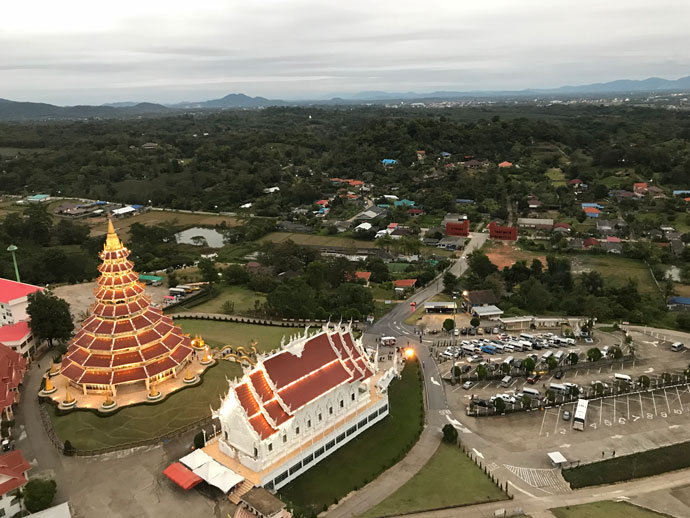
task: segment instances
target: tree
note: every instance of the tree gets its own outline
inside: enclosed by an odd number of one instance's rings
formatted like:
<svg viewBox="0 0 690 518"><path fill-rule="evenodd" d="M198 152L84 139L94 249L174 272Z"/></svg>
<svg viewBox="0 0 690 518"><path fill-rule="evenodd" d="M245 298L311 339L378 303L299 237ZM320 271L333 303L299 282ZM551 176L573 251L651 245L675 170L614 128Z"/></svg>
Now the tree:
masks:
<svg viewBox="0 0 690 518"><path fill-rule="evenodd" d="M506 408L506 404L502 397L496 397L493 402L495 408L497 413L502 413L504 412Z"/></svg>
<svg viewBox="0 0 690 518"><path fill-rule="evenodd" d="M484 365L479 365L476 370L477 375L481 380L485 379L488 375L488 370L486 366Z"/></svg>
<svg viewBox="0 0 690 518"><path fill-rule="evenodd" d="M690 331L690 312L680 312L676 317L676 321L679 328L685 331Z"/></svg>
<svg viewBox="0 0 690 518"><path fill-rule="evenodd" d="M571 365L575 365L579 362L579 357L577 353L573 352L571 352L567 357L567 362Z"/></svg>
<svg viewBox="0 0 690 518"><path fill-rule="evenodd" d="M27 312L30 318L30 327L34 336L40 340L47 340L52 349L54 340L63 341L67 341L71 336L74 329L73 321L69 309L69 304L64 300L46 291L38 291L28 295L28 303Z"/></svg>
<svg viewBox="0 0 690 518"><path fill-rule="evenodd" d="M623 357L623 353L620 347L618 346L614 346L609 353L609 354L613 356L614 359L619 359Z"/></svg>
<svg viewBox="0 0 690 518"><path fill-rule="evenodd" d="M210 259L204 258L199 261L198 265L198 269L201 274L204 281L212 284L218 281L218 273L215 266L215 262Z"/></svg>
<svg viewBox="0 0 690 518"><path fill-rule="evenodd" d="M446 318L443 323L443 327L446 331L450 332L455 326L455 321L450 318Z"/></svg>
<svg viewBox="0 0 690 518"><path fill-rule="evenodd" d="M33 513L49 508L56 493L56 482L51 479L46 479L34 478L27 483L24 488L24 503L26 508L29 512Z"/></svg>
<svg viewBox="0 0 690 518"><path fill-rule="evenodd" d="M458 279L454 274L449 271L443 275L444 292L448 293L452 293L457 289Z"/></svg>
<svg viewBox="0 0 690 518"><path fill-rule="evenodd" d="M476 250L468 255L468 264L473 273L477 275L481 279L485 278L493 273L497 272L498 269L483 252Z"/></svg>
<svg viewBox="0 0 690 518"><path fill-rule="evenodd" d="M645 375L641 375L638 380L639 384L642 388L646 389L650 386L651 382L649 376Z"/></svg>
<svg viewBox="0 0 690 518"><path fill-rule="evenodd" d="M551 389L548 389L546 392L546 396L547 400L551 402L555 401L556 395L555 391Z"/></svg>
<svg viewBox="0 0 690 518"><path fill-rule="evenodd" d="M594 390L595 394L599 395L603 394L605 388L603 384L604 383L598 382L594 384Z"/></svg>
<svg viewBox="0 0 690 518"><path fill-rule="evenodd" d="M233 301L229 300L227 300L223 303L222 308L222 312L229 315L234 313L235 306Z"/></svg>
<svg viewBox="0 0 690 518"><path fill-rule="evenodd" d="M553 370L557 368L558 366L558 360L557 360L552 356L547 359L547 365L549 370Z"/></svg>
<svg viewBox="0 0 690 518"><path fill-rule="evenodd" d="M527 395L523 395L521 399L522 407L525 408L531 408L532 401L531 397Z"/></svg>
<svg viewBox="0 0 690 518"><path fill-rule="evenodd" d="M63 448L63 454L66 456L70 456L74 455L75 450L70 441L66 440L64 443Z"/></svg>
<svg viewBox="0 0 690 518"><path fill-rule="evenodd" d="M522 366L525 371L529 373L534 371L535 367L536 367L536 363L534 359L530 357L527 357L527 358L523 360Z"/></svg>
<svg viewBox="0 0 690 518"><path fill-rule="evenodd" d="M449 444L457 444L458 438L458 433L454 426L450 424L446 424L442 429L443 437L443 441Z"/></svg>
<svg viewBox="0 0 690 518"><path fill-rule="evenodd" d="M473 317L470 321L470 325L475 328L479 326L480 324L480 319L477 317Z"/></svg>
<svg viewBox="0 0 690 518"><path fill-rule="evenodd" d="M511 364L507 363L502 363L500 369L501 367L501 371L505 374L510 374L512 368Z"/></svg>
<svg viewBox="0 0 690 518"><path fill-rule="evenodd" d="M587 357L589 361L599 361L602 357L602 352L598 349L600 348L593 347L595 348L590 348L587 352Z"/></svg>

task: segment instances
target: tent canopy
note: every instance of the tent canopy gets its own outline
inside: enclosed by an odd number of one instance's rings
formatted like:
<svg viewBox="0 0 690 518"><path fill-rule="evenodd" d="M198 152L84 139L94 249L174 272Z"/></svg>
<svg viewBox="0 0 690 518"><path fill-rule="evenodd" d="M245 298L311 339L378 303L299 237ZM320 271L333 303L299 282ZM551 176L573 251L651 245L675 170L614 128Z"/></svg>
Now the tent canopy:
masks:
<svg viewBox="0 0 690 518"><path fill-rule="evenodd" d="M180 463L190 469L192 474L212 485L218 488L226 494L236 485L244 481L244 477L237 474L232 470L222 465L207 454L202 449L197 449L180 459Z"/></svg>
<svg viewBox="0 0 690 518"><path fill-rule="evenodd" d="M555 465L559 465L567 462L567 459L559 452L552 452L547 454L550 459Z"/></svg>
<svg viewBox="0 0 690 518"><path fill-rule="evenodd" d="M178 462L176 462L167 467L163 472L168 478L181 487L186 490L188 490L200 483L203 479Z"/></svg>

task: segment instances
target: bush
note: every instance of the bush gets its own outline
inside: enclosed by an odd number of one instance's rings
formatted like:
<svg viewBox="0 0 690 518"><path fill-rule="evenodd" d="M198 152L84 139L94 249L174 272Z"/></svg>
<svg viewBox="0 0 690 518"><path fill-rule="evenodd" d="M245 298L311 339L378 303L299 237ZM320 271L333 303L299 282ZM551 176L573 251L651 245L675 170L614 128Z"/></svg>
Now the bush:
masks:
<svg viewBox="0 0 690 518"><path fill-rule="evenodd" d="M66 456L70 456L74 455L75 451L75 450L70 441L68 440L67 439L64 443L63 448L63 454Z"/></svg>
<svg viewBox="0 0 690 518"><path fill-rule="evenodd" d="M33 513L49 508L56 493L56 483L54 480L37 478L29 481L24 488L24 503L26 508L29 512Z"/></svg>
<svg viewBox="0 0 690 518"><path fill-rule="evenodd" d="M458 433L456 429L451 424L447 424L442 428L443 436L443 441L450 444L457 444L458 438Z"/></svg>

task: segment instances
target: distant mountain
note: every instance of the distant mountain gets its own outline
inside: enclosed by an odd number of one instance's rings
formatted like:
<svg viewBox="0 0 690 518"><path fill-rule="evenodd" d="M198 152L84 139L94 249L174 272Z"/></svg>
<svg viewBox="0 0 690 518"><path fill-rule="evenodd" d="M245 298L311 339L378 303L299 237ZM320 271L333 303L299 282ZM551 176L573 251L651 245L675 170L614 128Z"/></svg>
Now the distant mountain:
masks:
<svg viewBox="0 0 690 518"><path fill-rule="evenodd" d="M171 110L163 105L152 103L138 103L125 107L79 105L75 106L58 106L44 103L22 102L0 99L0 120L30 120L63 119L106 118L131 117L141 115L163 114Z"/></svg>
<svg viewBox="0 0 690 518"><path fill-rule="evenodd" d="M636 92L675 91L690 89L690 75L676 80L671 80L655 77L649 78L642 80L619 80L603 83L599 83L577 86L564 86L551 91L558 92L571 92L578 93L582 92L595 93L613 93Z"/></svg>
<svg viewBox="0 0 690 518"><path fill-rule="evenodd" d="M173 108L198 109L211 109L234 108L256 108L268 106L282 106L296 104L279 100L270 100L263 97L251 97L241 93L238 94L234 93L218 99L196 102L186 102L168 105Z"/></svg>

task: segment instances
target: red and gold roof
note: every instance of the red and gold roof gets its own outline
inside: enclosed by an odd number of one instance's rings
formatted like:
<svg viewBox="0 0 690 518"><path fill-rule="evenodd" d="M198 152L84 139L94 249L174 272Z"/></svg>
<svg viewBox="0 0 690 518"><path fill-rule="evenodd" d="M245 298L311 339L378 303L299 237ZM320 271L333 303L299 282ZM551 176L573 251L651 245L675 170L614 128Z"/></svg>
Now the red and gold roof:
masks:
<svg viewBox="0 0 690 518"><path fill-rule="evenodd" d="M73 339L62 362L61 373L78 384L118 384L150 378L185 362L192 353L191 341L174 322L159 309L151 306L151 301L133 269L133 264L128 258L130 251L121 243L109 219L107 236L103 251L99 255L103 262L99 268L100 274L95 291L96 302L91 309L91 315L85 320Z"/></svg>

